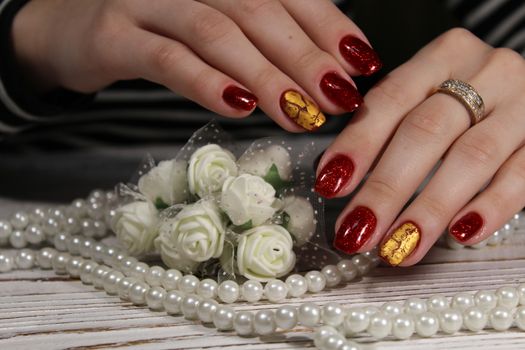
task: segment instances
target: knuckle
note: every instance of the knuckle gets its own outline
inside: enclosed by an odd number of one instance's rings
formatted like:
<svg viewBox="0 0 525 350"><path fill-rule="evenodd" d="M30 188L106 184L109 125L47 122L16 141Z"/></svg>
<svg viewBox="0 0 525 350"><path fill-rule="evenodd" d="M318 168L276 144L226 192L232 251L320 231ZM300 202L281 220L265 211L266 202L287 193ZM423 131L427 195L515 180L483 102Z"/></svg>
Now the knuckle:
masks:
<svg viewBox="0 0 525 350"><path fill-rule="evenodd" d="M419 199L421 200L420 205L428 214L429 219L434 218L438 222L448 222L451 215L449 211L450 206L437 199L433 198L429 196L424 196Z"/></svg>
<svg viewBox="0 0 525 350"><path fill-rule="evenodd" d="M498 145L498 141L489 133L476 130L476 132L467 133L458 140L453 150L461 155L466 164L473 163L478 165L480 164L486 166L490 165L492 162L497 160L499 154Z"/></svg>
<svg viewBox="0 0 525 350"><path fill-rule="evenodd" d="M511 49L507 48L497 48L493 49L488 59L488 64L493 64L497 65L499 69L503 68L503 71L508 72L512 74L525 71L525 61L522 56L515 51Z"/></svg>
<svg viewBox="0 0 525 350"><path fill-rule="evenodd" d="M191 29L197 42L205 45L220 41L227 37L233 29L233 26L226 16L212 9L205 9L196 13L192 22Z"/></svg>
<svg viewBox="0 0 525 350"><path fill-rule="evenodd" d="M403 123L400 130L402 130L407 134L409 138L413 138L417 140L429 140L429 138L434 139L441 139L448 134L449 124L447 122L449 118L444 114L436 110L432 111L416 110L408 116Z"/></svg>
<svg viewBox="0 0 525 350"><path fill-rule="evenodd" d="M407 97L406 91L401 83L395 80L397 79L390 77L384 80L370 89L367 95L368 98L374 101L374 103L381 104L390 105L400 110L405 110Z"/></svg>
<svg viewBox="0 0 525 350"><path fill-rule="evenodd" d="M525 183L525 157L524 156L516 158L516 160L510 162L509 167L509 171L513 174L515 174L511 176L518 178L524 185Z"/></svg>
<svg viewBox="0 0 525 350"><path fill-rule="evenodd" d="M207 68L209 69L204 69L201 71L193 78L192 83L192 89L195 91L202 92L205 94L209 94L213 89L212 83L210 77L210 76L214 76L211 68Z"/></svg>
<svg viewBox="0 0 525 350"><path fill-rule="evenodd" d="M156 46L151 50L150 55L150 62L151 66L162 71L169 69L179 62L183 57L181 53L176 50L174 50L172 46L164 43Z"/></svg>
<svg viewBox="0 0 525 350"><path fill-rule="evenodd" d="M269 67L261 69L259 71L255 73L253 80L254 87L255 86L259 86L257 87L265 88L267 87L271 89L273 85L273 83L276 79L276 71L273 69Z"/></svg>
<svg viewBox="0 0 525 350"><path fill-rule="evenodd" d="M328 54L323 53L322 51L315 47L311 47L307 49L301 54L297 55L297 59L294 65L299 71L306 70L310 70L317 65L318 62L322 61L323 57Z"/></svg>
<svg viewBox="0 0 525 350"><path fill-rule="evenodd" d="M475 40L478 38L468 30L460 27L456 27L449 30L444 33L436 39L436 43L438 48L442 48L447 50L453 47L458 47L456 46L464 47L471 44Z"/></svg>
<svg viewBox="0 0 525 350"><path fill-rule="evenodd" d="M248 16L252 16L257 14L263 11L269 10L270 11L274 10L277 3L275 0L243 0L239 2L239 9L242 14Z"/></svg>
<svg viewBox="0 0 525 350"><path fill-rule="evenodd" d="M399 192L395 185L389 180L376 177L370 177L366 183L366 187L370 190L373 198L387 199L396 198L399 194Z"/></svg>

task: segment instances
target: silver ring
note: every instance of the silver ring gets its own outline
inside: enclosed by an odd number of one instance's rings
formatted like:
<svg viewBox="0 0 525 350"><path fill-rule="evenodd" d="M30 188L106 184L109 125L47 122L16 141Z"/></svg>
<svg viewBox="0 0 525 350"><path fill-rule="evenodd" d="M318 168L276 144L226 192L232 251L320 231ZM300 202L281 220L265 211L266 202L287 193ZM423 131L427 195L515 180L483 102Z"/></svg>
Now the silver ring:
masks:
<svg viewBox="0 0 525 350"><path fill-rule="evenodd" d="M444 93L454 97L462 103L467 109L471 117L471 126L476 124L485 118L485 107L483 99L477 91L469 84L463 81L455 79L450 79L443 82L439 87L436 92Z"/></svg>

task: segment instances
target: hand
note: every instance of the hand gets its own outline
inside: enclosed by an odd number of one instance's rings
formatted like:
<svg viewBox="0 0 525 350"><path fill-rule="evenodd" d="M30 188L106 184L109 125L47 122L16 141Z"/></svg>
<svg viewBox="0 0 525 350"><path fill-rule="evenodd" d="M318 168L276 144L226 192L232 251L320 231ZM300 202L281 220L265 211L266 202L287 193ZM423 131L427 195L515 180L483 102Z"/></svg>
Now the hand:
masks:
<svg viewBox="0 0 525 350"><path fill-rule="evenodd" d="M454 29L444 34L425 47L411 59L391 73L365 96L365 105L332 144L321 159L316 190L327 197L346 195L353 191L372 167L369 176L337 220L335 247L348 253L367 251L380 244L380 256L393 265L409 266L418 263L446 228L462 244L474 244L484 239L525 206L525 61L519 54L509 49L490 47L464 29ZM462 80L475 87L484 100L486 119L470 127L469 111L454 97L441 93L434 93L441 82L451 78ZM424 185L423 189L405 209L407 204L420 185ZM422 181L438 166L427 184ZM390 240L395 231L395 241Z"/></svg>
<svg viewBox="0 0 525 350"><path fill-rule="evenodd" d="M304 103L299 95L282 93L292 90L299 92L308 100L313 98L326 113L337 114L356 109L363 102L349 75L372 74L380 68L381 63L357 26L335 7L330 0L305 1L301 0L150 0L42 0L29 2L16 17L13 26L14 50L20 62L43 88L48 89L59 86L82 92L94 92L117 80L143 78L161 84L219 114L234 118L245 117L254 109L257 101L264 112L287 130L296 132L315 129L324 122L324 117L313 103L299 113L293 102Z"/></svg>

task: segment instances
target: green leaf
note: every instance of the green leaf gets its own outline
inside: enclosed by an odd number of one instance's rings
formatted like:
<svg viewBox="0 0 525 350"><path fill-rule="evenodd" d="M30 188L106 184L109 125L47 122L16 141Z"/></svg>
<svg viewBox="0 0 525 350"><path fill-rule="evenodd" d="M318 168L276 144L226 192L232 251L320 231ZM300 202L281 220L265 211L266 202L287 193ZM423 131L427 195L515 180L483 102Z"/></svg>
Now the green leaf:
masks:
<svg viewBox="0 0 525 350"><path fill-rule="evenodd" d="M252 220L249 220L249 221L241 225L235 226L235 229L238 231L245 231L250 229L253 228Z"/></svg>
<svg viewBox="0 0 525 350"><path fill-rule="evenodd" d="M154 204L155 206L158 210L162 210L167 208L170 206L164 202L160 197L157 197Z"/></svg>
<svg viewBox="0 0 525 350"><path fill-rule="evenodd" d="M265 181L272 185L277 192L286 187L290 185L290 182L282 180L276 165L272 163L272 165L265 176L263 178Z"/></svg>

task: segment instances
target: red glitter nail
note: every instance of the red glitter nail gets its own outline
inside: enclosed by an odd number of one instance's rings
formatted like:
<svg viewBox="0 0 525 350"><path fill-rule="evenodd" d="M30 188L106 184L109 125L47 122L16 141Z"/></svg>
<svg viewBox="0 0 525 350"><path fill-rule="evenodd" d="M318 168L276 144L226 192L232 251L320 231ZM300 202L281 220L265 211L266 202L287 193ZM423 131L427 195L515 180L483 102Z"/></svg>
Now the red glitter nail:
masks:
<svg viewBox="0 0 525 350"><path fill-rule="evenodd" d="M465 242L471 239L482 227L484 223L483 219L479 213L473 212L469 212L460 219L451 227L449 231L457 240L461 242Z"/></svg>
<svg viewBox="0 0 525 350"><path fill-rule="evenodd" d="M240 88L236 86L228 86L224 91L222 96L225 102L233 108L242 110L249 111L253 110L256 106L258 101L257 97L248 91L244 89Z"/></svg>
<svg viewBox="0 0 525 350"><path fill-rule="evenodd" d="M326 198L332 198L345 186L353 174L354 166L352 160L345 155L339 154L329 161L318 176L315 185L315 191Z"/></svg>
<svg viewBox="0 0 525 350"><path fill-rule="evenodd" d="M351 254L357 252L369 239L375 230L377 221L376 217L373 212L369 208L362 206L358 206L349 213L345 218L335 236L334 242L333 244L335 248L347 254Z"/></svg>
<svg viewBox="0 0 525 350"><path fill-rule="evenodd" d="M338 74L334 72L331 72L324 75L320 83L320 87L323 92L333 103L349 112L355 111L363 102L363 99L355 87L348 81L343 78Z"/></svg>
<svg viewBox="0 0 525 350"><path fill-rule="evenodd" d="M358 38L350 35L348 35L341 40L339 46L340 51L345 60L362 73L365 77L373 74L382 68L382 63L377 53L367 44Z"/></svg>

